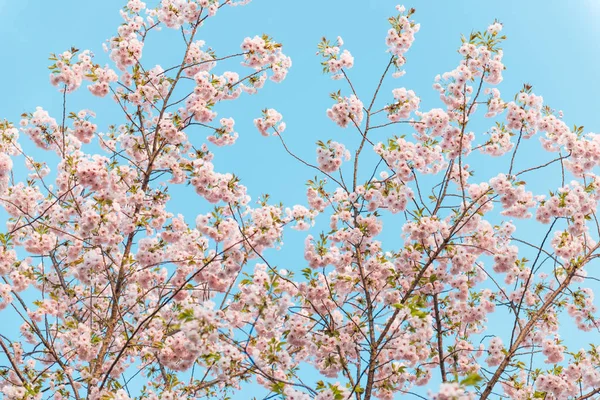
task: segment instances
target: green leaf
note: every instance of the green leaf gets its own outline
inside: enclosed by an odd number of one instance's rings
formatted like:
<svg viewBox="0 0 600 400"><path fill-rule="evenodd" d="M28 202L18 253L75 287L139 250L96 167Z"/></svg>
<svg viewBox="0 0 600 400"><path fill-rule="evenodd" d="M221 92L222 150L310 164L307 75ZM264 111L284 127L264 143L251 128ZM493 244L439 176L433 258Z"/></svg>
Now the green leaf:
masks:
<svg viewBox="0 0 600 400"><path fill-rule="evenodd" d="M478 384L483 379L479 374L473 373L464 378L460 383L461 385L466 386L473 386Z"/></svg>

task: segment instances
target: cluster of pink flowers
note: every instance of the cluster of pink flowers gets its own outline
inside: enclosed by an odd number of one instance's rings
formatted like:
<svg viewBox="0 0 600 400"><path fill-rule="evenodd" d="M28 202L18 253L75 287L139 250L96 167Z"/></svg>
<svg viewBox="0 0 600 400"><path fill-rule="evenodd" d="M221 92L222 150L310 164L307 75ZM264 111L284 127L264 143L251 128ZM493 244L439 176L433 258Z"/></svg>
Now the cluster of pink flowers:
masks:
<svg viewBox="0 0 600 400"><path fill-rule="evenodd" d="M153 69L148 70L143 81L137 83L135 90L131 91L126 91L121 87L117 88L117 93L121 95L123 98L137 106L140 106L148 102L157 102L165 98L169 91L171 84L164 74L164 70L159 66L155 66Z"/></svg>
<svg viewBox="0 0 600 400"><path fill-rule="evenodd" d="M63 351L72 351L82 361L91 361L97 354L99 348L92 343L92 337L93 333L90 328L90 327L84 324L77 324L77 327L66 332L58 336L61 342L59 347L63 347Z"/></svg>
<svg viewBox="0 0 600 400"><path fill-rule="evenodd" d="M124 71L129 67L134 65L141 60L144 44L143 40L140 40L138 35L141 29L145 24L143 18L138 15L129 16L125 13L120 13L125 22L118 27L117 36L110 39L110 58L116 65L119 70Z"/></svg>
<svg viewBox="0 0 600 400"><path fill-rule="evenodd" d="M214 165L207 161L199 159L192 162L193 170L190 182L194 187L197 193L203 197L211 203L216 203L220 201L229 202L239 201L243 203L247 202L246 193L246 188L239 184L239 179L230 173L222 174L214 171Z"/></svg>
<svg viewBox="0 0 600 400"><path fill-rule="evenodd" d="M209 16L214 16L218 10L219 6L219 2L216 0L162 0L157 12L158 20L163 23L168 27L174 29L178 29L185 24L193 24L198 22L203 10L206 9Z"/></svg>
<svg viewBox="0 0 600 400"><path fill-rule="evenodd" d="M522 91L517 96L517 102L510 102L506 104L507 111L506 120L508 129L519 130L523 131L525 139L534 135L537 131L537 123L541 116L541 111L543 103L543 97Z"/></svg>
<svg viewBox="0 0 600 400"><path fill-rule="evenodd" d="M465 103L465 98L469 98L473 93L473 87L470 83L474 82L476 77L481 77L482 82L486 82L492 85L499 84L502 80L502 72L504 68L502 61L503 52L491 46L482 44L478 46L474 42L464 42L458 52L464 56L458 67L451 71L437 76L434 83L433 88L440 93L440 99L447 105L450 119L459 121L463 119L467 119L470 116L462 112L461 108ZM503 104L496 104L493 112L501 112ZM475 111L476 107L468 107L471 113Z"/></svg>
<svg viewBox="0 0 600 400"><path fill-rule="evenodd" d="M216 103L225 100L232 100L238 98L243 90L239 87L234 89L234 84L239 83L239 74L232 72L225 72L222 76L218 76L205 71L199 71L194 77L196 84L194 91L187 99L185 112L191 114L196 121L204 123L212 121L217 116L216 112L212 110Z"/></svg>
<svg viewBox="0 0 600 400"><path fill-rule="evenodd" d="M2 202L5 209L11 216L16 217L25 216L30 217L35 216L39 209L40 204L39 203L44 197L37 186L27 186L22 182L20 182L15 185L9 187L3 202Z"/></svg>
<svg viewBox="0 0 600 400"><path fill-rule="evenodd" d="M573 303L569 303L566 308L569 315L574 318L578 329L585 331L590 331L598 326L594 316L598 309L594 302L594 293L591 288L582 288L574 293L573 299ZM583 276L585 271L580 269L580 275Z"/></svg>
<svg viewBox="0 0 600 400"><path fill-rule="evenodd" d="M474 400L477 394L473 393L466 392L464 387L455 382L447 382L441 384L439 392L431 395L431 400Z"/></svg>
<svg viewBox="0 0 600 400"><path fill-rule="evenodd" d="M392 91L393 96L396 100L396 102L385 107L388 114L387 116L390 121L396 122L409 117L412 112L417 110L420 103L420 99L412 90L408 90L405 88L397 88Z"/></svg>
<svg viewBox="0 0 600 400"><path fill-rule="evenodd" d="M454 159L459 157L459 155L467 156L471 151L472 143L475 138L475 134L472 132L463 132L457 127L451 127L444 132L442 141L440 145L443 148L449 159Z"/></svg>
<svg viewBox="0 0 600 400"><path fill-rule="evenodd" d="M420 24L415 23L409 19L414 11L412 9L405 13L406 10L404 6L395 7L399 13L396 17L390 18L390 24L393 26L388 31L386 38L386 44L388 47L388 51L395 56L394 65L398 68L405 64L406 61L404 55L411 47L415 39L415 35L420 29ZM399 71L394 74L395 77L402 76L404 72Z"/></svg>
<svg viewBox="0 0 600 400"><path fill-rule="evenodd" d="M536 205L532 192L525 191L524 182L513 182L504 174L499 174L499 175L489 180L490 185L499 196L503 207L502 215L511 216L518 218L529 218L533 215L528 210Z"/></svg>
<svg viewBox="0 0 600 400"><path fill-rule="evenodd" d="M78 59L75 63L72 60L76 52L66 51L58 55L54 55L50 58L56 62L48 68L51 68L50 80L51 84L60 88L68 93L72 92L79 88L87 71L92 68L91 55L88 49L78 55Z"/></svg>
<svg viewBox="0 0 600 400"><path fill-rule="evenodd" d="M0 283L0 310L2 310L12 303L13 299L13 298L11 294L12 289L10 284Z"/></svg>
<svg viewBox="0 0 600 400"><path fill-rule="evenodd" d="M3 395L5 395L8 399L13 400L20 399L26 396L27 392L27 390L25 387L17 385L13 385L7 384L9 385L3 385L2 390ZM12 380L15 381L16 383L16 380Z"/></svg>
<svg viewBox="0 0 600 400"><path fill-rule="evenodd" d="M85 187L89 187L92 191L100 191L106 188L109 180L109 173L107 169L107 164L111 162L108 158L98 155L94 155L92 159L82 158L79 159L76 167L76 172L79 183Z"/></svg>
<svg viewBox="0 0 600 400"><path fill-rule="evenodd" d="M267 79L267 73L263 72L262 74L256 75L252 75L247 81L251 84L247 86L244 82L240 84L241 90L249 94L256 94L264 85Z"/></svg>
<svg viewBox="0 0 600 400"><path fill-rule="evenodd" d="M353 67L354 63L354 58L348 50L344 50L340 55L340 48L344 43L342 38L338 36L336 41L336 45L331 45L329 41L324 38L319 44L317 54L322 56L325 60L321 63L323 66L323 71L334 74L331 79L339 79L343 78L343 74L339 73L343 69L349 69Z"/></svg>
<svg viewBox="0 0 600 400"><path fill-rule="evenodd" d="M481 148L481 152L488 154L492 156L501 156L512 150L514 146L511 140L511 133L507 130L503 124L497 124L499 125L490 128L489 134L489 138Z"/></svg>
<svg viewBox="0 0 600 400"><path fill-rule="evenodd" d="M111 40L111 51L110 56L120 70L124 71L126 68L135 64L139 61L142 55L143 43L138 39L136 34L133 33L125 37L121 36L116 37Z"/></svg>
<svg viewBox="0 0 600 400"><path fill-rule="evenodd" d="M591 133L582 137L567 147L571 154L571 159L565 160L565 167L576 176L581 177L592 170L596 166L600 165L600 135Z"/></svg>
<svg viewBox="0 0 600 400"><path fill-rule="evenodd" d="M349 161L351 157L349 150L347 150L343 144L329 140L325 143L319 141L316 151L317 155L317 162L321 170L331 173L337 171L340 167L343 160Z"/></svg>
<svg viewBox="0 0 600 400"><path fill-rule="evenodd" d="M442 238L447 237L449 231L449 227L445 221L441 221L435 217L423 217L415 222L408 222L403 226L402 230L408 240L411 240L424 245L435 247L444 240Z"/></svg>
<svg viewBox="0 0 600 400"><path fill-rule="evenodd" d="M444 110L440 109L433 109L429 111L422 113L417 111L416 115L420 117L420 121L418 123L414 123L413 126L417 132L423 135L429 130L430 135L435 136L441 136L446 130L448 128L450 119L448 114Z"/></svg>
<svg viewBox="0 0 600 400"><path fill-rule="evenodd" d="M88 117L95 117L95 113L88 110L81 110L78 114L73 116L73 123L74 131L73 133L78 140L83 143L90 143L97 129L97 125L90 122Z"/></svg>
<svg viewBox="0 0 600 400"><path fill-rule="evenodd" d="M142 266L146 267L150 267L154 266L159 265L164 258L164 251L161 247L157 238L145 237L138 242L138 250L136 255L136 259Z"/></svg>
<svg viewBox="0 0 600 400"><path fill-rule="evenodd" d="M163 119L158 123L158 132L161 138L170 144L175 146L180 145L187 142L187 136L177 125L173 115L167 114L163 115Z"/></svg>
<svg viewBox="0 0 600 400"><path fill-rule="evenodd" d="M241 46L244 52L244 64L259 71L268 68L272 70L273 74L270 79L275 82L281 82L286 76L288 71L292 64L291 59L281 52L281 45L264 34L262 37L256 36L253 38L246 37Z"/></svg>
<svg viewBox="0 0 600 400"><path fill-rule="evenodd" d="M327 206L327 202L319 193L317 189L313 187L309 187L307 190L307 197L308 203L311 208L319 212L323 212Z"/></svg>
<svg viewBox="0 0 600 400"><path fill-rule="evenodd" d="M283 226L284 220L282 207L278 207L269 205L253 209L250 212L252 222L252 226L247 228L246 235L250 237L252 245L259 253L266 248L273 248L280 239L283 231ZM297 209L299 212L301 209Z"/></svg>
<svg viewBox="0 0 600 400"><path fill-rule="evenodd" d="M275 128L276 132L281 133L285 130L286 126L284 122L282 122L282 115L274 109L265 109L262 113L262 118L254 119L254 123L260 133L264 136L269 136L268 129Z"/></svg>
<svg viewBox="0 0 600 400"><path fill-rule="evenodd" d="M116 73L111 69L107 67L103 68L96 65L92 67L90 73L86 75L86 78L91 80L93 83L87 86L88 88L93 95L100 97L104 97L109 93L110 89L110 83L118 81L118 77Z"/></svg>
<svg viewBox="0 0 600 400"><path fill-rule="evenodd" d="M328 265L335 264L339 257L339 250L336 246L332 245L328 247L325 247L325 243L318 243L311 234L306 236L304 244L304 258L308 263L311 268L317 268L324 267Z"/></svg>
<svg viewBox="0 0 600 400"><path fill-rule="evenodd" d="M587 234L584 234L576 236L567 231L555 231L552 239L551 244L557 256L567 262L571 261L581 254L584 253L595 245L595 241Z"/></svg>
<svg viewBox="0 0 600 400"><path fill-rule="evenodd" d="M540 138L543 148L548 151L557 152L563 148L572 155L568 159L564 160L564 167L578 177L582 177L586 173L592 170L595 166L600 164L600 135L590 133L586 135L582 135L583 127L575 127L575 131L571 131L565 123L561 120L561 115L557 116L550 114L541 118L538 122L537 127L539 131L546 132L546 136Z"/></svg>
<svg viewBox="0 0 600 400"><path fill-rule="evenodd" d="M207 137L208 141L218 146L222 146L233 145L239 136L237 132L234 132L234 125L235 121L231 118L222 118L220 121L221 127L216 129L215 130L215 135Z"/></svg>
<svg viewBox="0 0 600 400"><path fill-rule="evenodd" d="M10 155L18 155L22 153L21 145L18 143L19 135L19 130L11 123L5 121L0 123L0 152ZM26 123L26 121L21 121Z"/></svg>
<svg viewBox="0 0 600 400"><path fill-rule="evenodd" d="M133 13L138 13L144 9L146 8L146 3L145 3L140 0L129 0L126 6L129 11Z"/></svg>
<svg viewBox="0 0 600 400"><path fill-rule="evenodd" d="M504 102L500 96L500 91L496 88L486 88L484 91L485 94L489 94L490 96L487 103L488 110L484 117L490 118L495 116L503 112L506 107Z"/></svg>
<svg viewBox="0 0 600 400"><path fill-rule="evenodd" d="M600 199L600 194L592 183L585 187L577 181L572 181L569 185L559 188L556 193L551 193L550 198L540 197L540 204L537 210L536 215L537 220L543 223L549 223L552 217L557 218L561 217L570 219L572 223L568 226L568 231L575 235L579 235L583 233L587 230L585 223L586 217L594 212Z"/></svg>
<svg viewBox="0 0 600 400"><path fill-rule="evenodd" d="M363 104L354 94L349 97L342 97L337 95L333 98L338 101L331 108L327 110L327 116L338 125L343 128L347 127L351 120L355 125L360 125L363 119Z"/></svg>
<svg viewBox="0 0 600 400"><path fill-rule="evenodd" d="M286 214L291 220L296 221L296 224L291 228L301 231L307 230L314 225L314 219L318 213L318 212L314 210L310 210L303 206L299 205L294 205L292 209L286 209Z"/></svg>
<svg viewBox="0 0 600 400"><path fill-rule="evenodd" d="M56 235L51 232L44 233L36 232L32 232L29 238L23 242L24 249L32 254L48 254L56 245Z"/></svg>
<svg viewBox="0 0 600 400"><path fill-rule="evenodd" d="M564 360L564 355L565 347L561 344L557 334L556 337L551 339L550 338L546 339L542 342L542 353L548 358L544 361L550 364L556 364Z"/></svg>
<svg viewBox="0 0 600 400"><path fill-rule="evenodd" d="M404 211L408 203L414 196L414 194L411 188L395 179L388 179L387 173L382 173L383 182L375 182L372 187L365 191L364 187L359 186L356 191L364 191L363 197L368 203L368 207L369 211L374 211L380 208L386 208L393 214Z"/></svg>
<svg viewBox="0 0 600 400"><path fill-rule="evenodd" d="M185 72L188 77L192 77L202 71L209 71L215 67L217 63L214 61L214 55L211 54L202 50L205 44L201 39L190 44L188 51L185 58L186 67Z"/></svg>
<svg viewBox="0 0 600 400"><path fill-rule="evenodd" d="M25 116L20 123L21 127L21 131L28 135L33 142L39 147L43 149L52 149L58 152L61 150L62 135L59 131L59 127L57 122L54 118L50 116L48 112L44 110L40 107L36 107L36 111L31 114Z"/></svg>
<svg viewBox="0 0 600 400"><path fill-rule="evenodd" d="M9 183L11 171L12 171L13 164L12 160L9 155L4 153L0 153L0 194L4 194L7 191Z"/></svg>
<svg viewBox="0 0 600 400"><path fill-rule="evenodd" d="M82 263L78 265L73 275L80 281L85 284L99 283L98 278L103 270L104 264L101 253L98 249L90 251L86 252L83 258Z"/></svg>
<svg viewBox="0 0 600 400"><path fill-rule="evenodd" d="M562 146L571 147L577 140L577 135L570 130L564 121L552 114L542 117L538 122L538 129L543 132L546 132L545 137L540 138L542 145L546 151L559 151Z"/></svg>
<svg viewBox="0 0 600 400"><path fill-rule="evenodd" d="M540 392L545 393L546 397L549 393L554 399L566 399L578 396L580 390L575 378L564 375L560 376L549 374L540 374L535 381L536 389Z"/></svg>
<svg viewBox="0 0 600 400"><path fill-rule="evenodd" d="M501 338L495 337L491 339L487 349L488 355L485 361L489 367L497 366L501 363L504 357L504 352L503 354L504 347Z"/></svg>
<svg viewBox="0 0 600 400"><path fill-rule="evenodd" d="M487 32L494 36L496 35L502 30L503 26L501 23L497 21L487 27Z"/></svg>
<svg viewBox="0 0 600 400"><path fill-rule="evenodd" d="M518 247L513 245L503 245L498 247L498 248L494 255L494 263L493 270L498 273L512 272L515 267L515 264L518 258Z"/></svg>
<svg viewBox="0 0 600 400"><path fill-rule="evenodd" d="M343 386L338 382L332 385L327 389L324 390L315 396L314 400L328 400L338 398L351 398L351 393L348 389Z"/></svg>
<svg viewBox="0 0 600 400"><path fill-rule="evenodd" d="M386 147L383 143L377 143L374 147L375 152L385 159L386 162L399 178L405 181L414 181L413 168L418 171L424 173L434 174L442 170L446 164L443 157L442 148L438 145L424 145L421 143L412 143L403 138L391 139Z"/></svg>

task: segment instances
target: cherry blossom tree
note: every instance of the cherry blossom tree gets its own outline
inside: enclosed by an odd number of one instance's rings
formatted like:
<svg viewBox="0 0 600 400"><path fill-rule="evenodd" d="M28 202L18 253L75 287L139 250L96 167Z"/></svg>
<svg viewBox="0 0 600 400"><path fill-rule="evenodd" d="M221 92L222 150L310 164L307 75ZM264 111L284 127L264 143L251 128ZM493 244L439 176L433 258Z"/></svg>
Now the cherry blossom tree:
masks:
<svg viewBox="0 0 600 400"><path fill-rule="evenodd" d="M414 91L401 86L385 94L383 80L402 78L406 56L420 27L412 9L393 8L385 41L390 60L374 78L372 95L357 92L350 77L354 59L340 37L317 44L323 71L341 84L327 112L333 139L325 137L316 144L316 159L302 157L286 144L284 116L270 107L254 120L260 140L277 140L292 162L301 162L314 179L307 180L306 198L289 205L276 204L267 197L252 200L238 176L214 168L214 148L234 145L238 137L233 116L217 116L220 103L255 94L265 85L283 81L292 63L276 40L266 35L245 38L236 54L220 55L201 40L203 25L226 16L227 7L245 5L249 0L163 0L154 4L129 0L121 12L123 21L107 47L112 65L95 64L92 51L73 49L51 56L50 81L59 91L64 113L54 117L41 107L23 115L20 123L0 122L0 202L9 217L0 238L0 309L22 319L18 336L0 331L0 391L5 399L135 399L228 398L250 384L265 387L268 399L390 399L408 396L437 399L600 399L600 357L596 345L572 349L561 339L559 327L565 324L582 331L599 330L587 271L598 256L600 178L592 171L600 162L600 136L571 127L526 84L519 93L503 98L497 86L503 79L502 25L498 21L461 39L455 68L436 77L433 87L442 102L428 110ZM176 65L149 67L144 61L144 49L161 28L179 30L186 49ZM68 100L84 84L93 95L118 103L123 117L100 132L95 119L103 110L79 110ZM279 247L287 229L306 231L303 254L280 270L269 259L266 250ZM211 205L212 212L200 213L191 206L185 215L171 213L169 187L191 185L200 204ZM534 166L522 148L539 140L550 161ZM535 194L526 180L545 175L553 189L547 194ZM400 222L401 235L393 242L380 241L383 224ZM476 180L474 171L489 164L500 166L489 180ZM239 70L217 74L214 68L226 60L239 60ZM27 154L19 143L23 134L44 153ZM472 132L472 120L485 117L488 131ZM534 227L519 233L520 219ZM490 320L501 319L504 330L496 330ZM23 159L29 174L12 163ZM517 157L531 163L517 170ZM544 171L557 167L560 174L544 175ZM411 133L394 137L399 127Z"/></svg>

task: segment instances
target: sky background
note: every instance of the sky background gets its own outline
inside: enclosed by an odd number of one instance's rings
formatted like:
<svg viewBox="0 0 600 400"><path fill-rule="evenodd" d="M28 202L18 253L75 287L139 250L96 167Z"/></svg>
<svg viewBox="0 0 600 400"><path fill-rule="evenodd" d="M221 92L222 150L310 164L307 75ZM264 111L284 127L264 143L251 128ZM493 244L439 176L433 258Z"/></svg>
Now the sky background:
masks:
<svg viewBox="0 0 600 400"><path fill-rule="evenodd" d="M356 131L339 129L324 113L333 104L328 94L341 88L344 95L351 94L343 81L333 81L321 73L320 59L314 53L322 35L333 40L340 34L344 39L345 47L355 56L355 65L349 74L360 96L370 97L388 60L384 39L388 28L386 18L395 14L396 1L378 0L255 0L247 6L223 9L201 29L199 37L220 56L237 52L244 37L266 33L283 44L284 53L292 57L293 65L286 80L280 84L269 83L255 96L244 95L240 100L216 107L220 117L234 117L240 137L235 146L216 150L216 170L238 174L254 199L267 192L275 202L306 204L305 183L315 173L288 157L276 138L263 138L251 124L264 108L275 108L282 113L288 128L283 136L292 150L302 158L315 162L315 141L328 139L355 144ZM600 0L527 0L485 1L465 0L405 2L405 6L417 8L414 19L422 25L407 56L406 75L399 79L387 79L382 90L382 105L391 100L391 89L398 87L412 89L422 98L421 111L443 106L432 86L435 75L454 69L460 58L456 51L460 44L460 35L484 29L496 19L504 24L503 33L509 37L504 44L504 80L499 86L504 99L511 99L526 81L553 108L564 111L564 118L568 125L584 125L587 133L600 130L600 116L597 99L600 92L599 74ZM114 35L121 21L118 11L125 1L56 0L0 0L0 118L18 123L21 114L42 106L58 119L62 108L61 95L48 81L48 54L64 51L72 46L93 51L100 65L108 62L107 54L102 51L102 43ZM166 30L152 35L143 54L147 68L159 63L165 68L174 65L180 57L182 45L176 32ZM93 109L100 131L105 131L108 125L123 122L117 106L106 99L98 100L83 89L68 99L67 110ZM305 267L302 255L304 233L291 231L286 234L284 249L270 254L281 268L299 270ZM174 199L171 210L185 214L190 223L198 213L208 210L206 204L194 195ZM540 148L536 139L532 139L533 146L525 145L517 170L540 163L551 156L532 151ZM386 224L385 238L396 241L387 246L399 247L400 225L390 218ZM495 166L507 167L507 159L480 165L481 178L499 173ZM411 133L407 126L374 132L378 141L395 134ZM537 176L535 185L542 185L547 181L555 187L557 170ZM188 130L195 143L202 143L207 132ZM218 74L228 69L241 70L236 61L216 68ZM494 121L478 123L476 134L484 132ZM535 229L525 227L525 234L536 234ZM171 193L187 193L182 187Z"/></svg>

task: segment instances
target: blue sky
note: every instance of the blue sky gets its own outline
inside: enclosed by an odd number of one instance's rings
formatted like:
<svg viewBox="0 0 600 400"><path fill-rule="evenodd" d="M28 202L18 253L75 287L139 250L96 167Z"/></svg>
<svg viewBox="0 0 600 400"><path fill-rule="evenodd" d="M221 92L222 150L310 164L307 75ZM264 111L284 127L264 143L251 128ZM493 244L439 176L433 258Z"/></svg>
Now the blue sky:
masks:
<svg viewBox="0 0 600 400"><path fill-rule="evenodd" d="M348 96L349 91L342 81L332 81L321 73L320 59L315 56L316 46L322 35L334 40L337 35L344 37L345 47L355 56L355 66L349 74L360 96L370 97L388 58L384 41L388 27L386 18L394 13L395 0L329 0L325 1L255 0L247 6L225 9L203 27L199 36L220 55L236 52L244 37L266 33L284 45L284 52L293 58L293 67L283 84L267 83L263 92L217 108L220 117L234 117L240 138L234 147L216 151L216 170L237 173L254 199L266 192L274 199L288 204L305 203L305 182L315 174L290 158L282 149L277 138L262 138L251 123L264 107L275 108L282 113L288 127L283 136L297 154L311 161L315 160L315 141L328 139L352 143L356 132L340 129L326 117L325 110L332 105L328 94L339 89ZM527 82L553 108L563 110L567 124L585 125L587 131L600 130L600 116L597 98L600 88L598 77L600 27L596 22L600 14L600 0L532 0L482 1L478 0L432 1L421 0L404 3L417 9L414 19L422 25L415 43L407 55L406 76L397 80L389 79L384 83L382 101L391 99L390 90L398 86L413 89L422 98L421 110L443 107L431 85L435 75L453 69L459 61L457 50L461 33L484 29L497 18L503 23L507 40L504 45L506 71L500 89L507 100ZM41 1L27 0L0 0L0 80L0 118L18 123L20 114L42 106L58 117L62 106L60 93L48 83L48 55L52 52L61 52L73 46L92 50L102 65L109 60L100 45L115 33L120 20L118 9L125 2L110 0L95 2L80 0ZM68 100L68 110L93 109L98 115L96 122L102 132L110 124L122 122L116 105L93 98L84 89ZM165 31L154 35L145 51L145 58L150 64L159 63L165 68L174 64L181 48L176 33ZM302 253L304 233L286 233L286 247L272 256L281 266L293 270L304 268ZM207 206L192 197L173 201L173 211L184 213L190 221ZM377 132L379 140L394 134L409 133L404 127ZM190 137L198 135L196 143L202 142L207 132L187 131ZM531 152L526 159L535 161L547 158ZM222 73L227 67L240 70L235 63L216 68ZM399 231L391 229L389 238L399 238Z"/></svg>

